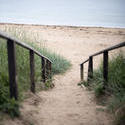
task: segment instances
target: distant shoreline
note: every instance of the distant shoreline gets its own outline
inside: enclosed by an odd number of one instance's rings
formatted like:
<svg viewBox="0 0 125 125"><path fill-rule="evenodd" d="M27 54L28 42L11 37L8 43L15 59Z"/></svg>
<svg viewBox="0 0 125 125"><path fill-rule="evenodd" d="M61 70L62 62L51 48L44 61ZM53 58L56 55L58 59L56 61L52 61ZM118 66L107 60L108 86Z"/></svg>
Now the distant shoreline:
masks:
<svg viewBox="0 0 125 125"><path fill-rule="evenodd" d="M107 28L111 29L109 28L114 29L125 29L125 26L124 28L120 27L110 27L96 26L76 26L72 25L74 26L70 25L51 25L37 24L30 24L16 23L6 23L0 22L0 25L14 25L27 26L39 26L52 27L63 27L76 28L106 28L107 30Z"/></svg>

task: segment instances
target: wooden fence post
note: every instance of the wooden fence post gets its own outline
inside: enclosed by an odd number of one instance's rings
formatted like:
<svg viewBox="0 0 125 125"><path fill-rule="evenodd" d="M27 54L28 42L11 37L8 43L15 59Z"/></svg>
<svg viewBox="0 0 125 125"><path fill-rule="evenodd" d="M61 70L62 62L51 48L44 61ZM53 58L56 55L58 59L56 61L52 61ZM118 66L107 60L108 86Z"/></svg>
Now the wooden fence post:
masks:
<svg viewBox="0 0 125 125"><path fill-rule="evenodd" d="M46 75L47 79L51 79L51 61L50 63L47 59L46 62Z"/></svg>
<svg viewBox="0 0 125 125"><path fill-rule="evenodd" d="M85 80L84 79L84 65L82 63L80 66L80 71L81 81Z"/></svg>
<svg viewBox="0 0 125 125"><path fill-rule="evenodd" d="M45 58L43 57L41 58L42 68L42 80L45 84L46 80L46 71L45 62Z"/></svg>
<svg viewBox="0 0 125 125"><path fill-rule="evenodd" d="M105 87L105 85L108 81L108 51L105 51L103 54L103 73L104 85Z"/></svg>
<svg viewBox="0 0 125 125"><path fill-rule="evenodd" d="M88 82L92 77L93 79L93 57L91 56L90 55L89 59L88 72Z"/></svg>
<svg viewBox="0 0 125 125"><path fill-rule="evenodd" d="M46 60L46 79L49 79L49 62L50 61Z"/></svg>
<svg viewBox="0 0 125 125"><path fill-rule="evenodd" d="M33 50L30 50L30 74L31 86L31 90L34 94L35 92L35 81L34 80L35 72L34 65L35 67L34 60L34 54Z"/></svg>
<svg viewBox="0 0 125 125"><path fill-rule="evenodd" d="M14 97L17 101L18 99L18 94L17 83L17 79L16 66L16 62L15 47L15 42L11 40L8 40L7 43L7 47L8 57L8 61L9 75L9 79L10 93L10 97L13 98Z"/></svg>
<svg viewBox="0 0 125 125"><path fill-rule="evenodd" d="M53 63L49 62L49 66L50 74L50 79L52 79L52 64Z"/></svg>

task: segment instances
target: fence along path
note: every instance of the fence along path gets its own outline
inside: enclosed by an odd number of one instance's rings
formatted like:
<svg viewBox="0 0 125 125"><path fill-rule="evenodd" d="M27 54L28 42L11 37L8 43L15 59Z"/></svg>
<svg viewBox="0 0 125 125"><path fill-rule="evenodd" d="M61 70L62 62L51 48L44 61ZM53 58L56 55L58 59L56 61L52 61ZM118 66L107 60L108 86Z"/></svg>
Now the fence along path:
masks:
<svg viewBox="0 0 125 125"><path fill-rule="evenodd" d="M31 88L31 92L35 93L35 82L34 77L35 73L35 69L34 64L35 66L34 54L38 55L41 59L41 68L42 66L41 73L42 81L45 83L48 78L51 78L51 68L52 64L51 60L50 60L46 57L42 55L37 51L25 43L22 42L2 32L0 32L0 37L7 40L7 46L8 60L8 64L9 80L10 96L10 98L16 98L14 99L18 100L18 86L16 77L17 77L16 65L16 61L15 44L16 44L28 50L29 50L30 62L30 74L29 78L30 76L31 85L30 90Z"/></svg>
<svg viewBox="0 0 125 125"><path fill-rule="evenodd" d="M88 82L92 77L93 79L93 57L97 56L98 55L103 54L103 80L104 86L105 88L107 81L108 83L108 53L109 51L123 47L125 47L125 42L122 42L118 44L110 47L108 48L98 52L89 56L89 58L82 63L80 65L80 71L81 81L84 81L84 65L86 62L90 62L88 64L88 79L87 77Z"/></svg>

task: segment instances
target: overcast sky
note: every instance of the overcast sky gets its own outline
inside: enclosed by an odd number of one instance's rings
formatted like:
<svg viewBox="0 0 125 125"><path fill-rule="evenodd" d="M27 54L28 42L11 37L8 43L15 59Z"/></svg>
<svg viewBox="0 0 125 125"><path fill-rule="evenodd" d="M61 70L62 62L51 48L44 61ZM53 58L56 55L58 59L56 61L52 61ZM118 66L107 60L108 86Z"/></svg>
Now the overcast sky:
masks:
<svg viewBox="0 0 125 125"><path fill-rule="evenodd" d="M0 22L19 23L41 24L66 25L71 25L90 26L94 26L121 27L125 27L125 0L0 0Z"/></svg>

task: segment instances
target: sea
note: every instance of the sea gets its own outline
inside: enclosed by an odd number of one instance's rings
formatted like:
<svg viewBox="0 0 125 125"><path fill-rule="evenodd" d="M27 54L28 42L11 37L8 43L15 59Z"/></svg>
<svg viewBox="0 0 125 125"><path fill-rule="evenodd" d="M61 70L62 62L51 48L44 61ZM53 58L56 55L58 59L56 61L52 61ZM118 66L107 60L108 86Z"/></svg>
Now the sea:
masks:
<svg viewBox="0 0 125 125"><path fill-rule="evenodd" d="M77 26L81 26L100 27L106 27L121 28L125 28L125 0L19 0L0 0L0 23L7 23L28 24L49 25L58 25Z"/></svg>

